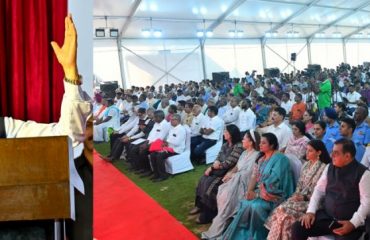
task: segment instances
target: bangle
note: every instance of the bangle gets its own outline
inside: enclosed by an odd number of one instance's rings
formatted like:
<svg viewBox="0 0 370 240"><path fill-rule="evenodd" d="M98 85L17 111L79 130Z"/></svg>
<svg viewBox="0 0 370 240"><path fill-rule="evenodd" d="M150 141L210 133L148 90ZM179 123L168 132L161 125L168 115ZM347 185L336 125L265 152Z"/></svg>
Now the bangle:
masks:
<svg viewBox="0 0 370 240"><path fill-rule="evenodd" d="M65 77L64 80L66 82L70 83L74 85L81 85L81 81L79 80L83 77L80 75L79 74L77 79L69 79Z"/></svg>

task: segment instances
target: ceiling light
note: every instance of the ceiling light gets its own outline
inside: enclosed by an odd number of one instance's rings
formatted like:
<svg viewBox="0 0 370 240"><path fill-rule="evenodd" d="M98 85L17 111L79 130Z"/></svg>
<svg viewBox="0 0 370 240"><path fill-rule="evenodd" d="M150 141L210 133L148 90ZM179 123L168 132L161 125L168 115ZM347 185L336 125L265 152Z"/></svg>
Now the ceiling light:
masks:
<svg viewBox="0 0 370 240"><path fill-rule="evenodd" d="M342 36L341 32L340 32L336 31L338 32L333 32L332 37L337 38L341 38Z"/></svg>
<svg viewBox="0 0 370 240"><path fill-rule="evenodd" d="M318 38L324 38L325 36L325 32L319 32L315 34L315 37Z"/></svg>
<svg viewBox="0 0 370 240"><path fill-rule="evenodd" d="M199 12L198 8L194 7L192 9L192 13L196 15L200 13Z"/></svg>
<svg viewBox="0 0 370 240"><path fill-rule="evenodd" d="M229 32L229 36L232 38L236 37L235 36L235 31L234 30L230 30Z"/></svg>
<svg viewBox="0 0 370 240"><path fill-rule="evenodd" d="M207 13L207 9L205 7L201 7L200 9L200 13L203 15L205 15Z"/></svg>
<svg viewBox="0 0 370 240"><path fill-rule="evenodd" d="M153 36L158 38L162 36L162 31L157 29L153 31Z"/></svg>
<svg viewBox="0 0 370 240"><path fill-rule="evenodd" d="M237 30L237 37L239 37L239 38L243 36L244 35L244 31L240 30Z"/></svg>
<svg viewBox="0 0 370 240"><path fill-rule="evenodd" d="M227 10L227 6L226 5L222 5L221 7L221 11L224 12Z"/></svg>
<svg viewBox="0 0 370 240"><path fill-rule="evenodd" d="M207 31L206 34L207 37L212 37L213 36L213 32L211 31Z"/></svg>
<svg viewBox="0 0 370 240"><path fill-rule="evenodd" d="M98 37L105 37L105 29L103 28L97 28L95 31L95 36Z"/></svg>
<svg viewBox="0 0 370 240"><path fill-rule="evenodd" d="M267 38L276 37L278 36L278 32L276 31L269 31L265 33L265 37Z"/></svg>
<svg viewBox="0 0 370 240"><path fill-rule="evenodd" d="M142 34L144 37L148 37L152 34L151 33L150 29L142 29Z"/></svg>
<svg viewBox="0 0 370 240"><path fill-rule="evenodd" d="M202 30L198 30L197 33L197 37L203 37L204 36L204 32Z"/></svg>
<svg viewBox="0 0 370 240"><path fill-rule="evenodd" d="M235 10L233 13L234 16L239 16L239 10Z"/></svg>
<svg viewBox="0 0 370 240"><path fill-rule="evenodd" d="M151 3L150 6L150 10L153 11L157 11L158 9L158 7L156 3Z"/></svg>
<svg viewBox="0 0 370 240"><path fill-rule="evenodd" d="M118 29L112 28L110 30L110 37L116 37L114 38L118 37Z"/></svg>

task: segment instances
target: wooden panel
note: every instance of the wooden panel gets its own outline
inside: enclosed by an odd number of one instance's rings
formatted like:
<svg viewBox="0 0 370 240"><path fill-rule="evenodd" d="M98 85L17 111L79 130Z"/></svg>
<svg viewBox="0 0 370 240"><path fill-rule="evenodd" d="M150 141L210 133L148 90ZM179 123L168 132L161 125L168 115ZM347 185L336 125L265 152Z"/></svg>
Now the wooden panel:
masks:
<svg viewBox="0 0 370 240"><path fill-rule="evenodd" d="M68 137L40 137L38 138L4 139L0 139L0 221L49 219L66 218L70 217L69 161L68 146Z"/></svg>

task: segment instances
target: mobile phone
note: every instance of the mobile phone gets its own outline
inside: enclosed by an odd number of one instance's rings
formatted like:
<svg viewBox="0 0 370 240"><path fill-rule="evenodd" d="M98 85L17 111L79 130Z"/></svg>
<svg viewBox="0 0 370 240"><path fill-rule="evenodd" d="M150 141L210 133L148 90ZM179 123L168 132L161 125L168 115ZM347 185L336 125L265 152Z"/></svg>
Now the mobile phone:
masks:
<svg viewBox="0 0 370 240"><path fill-rule="evenodd" d="M329 228L331 230L333 230L342 226L343 225L339 224L336 220L334 220L330 223Z"/></svg>

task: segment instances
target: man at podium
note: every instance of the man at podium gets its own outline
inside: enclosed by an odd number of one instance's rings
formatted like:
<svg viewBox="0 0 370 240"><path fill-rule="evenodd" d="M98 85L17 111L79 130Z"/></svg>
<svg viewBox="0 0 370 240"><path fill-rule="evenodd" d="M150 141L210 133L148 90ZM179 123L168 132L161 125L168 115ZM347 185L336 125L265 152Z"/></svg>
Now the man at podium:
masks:
<svg viewBox="0 0 370 240"><path fill-rule="evenodd" d="M61 47L55 42L51 42L51 45L57 58L63 69L65 76L63 81L65 90L61 106L61 114L58 123L43 124L32 121L25 121L13 119L12 117L0 117L0 138L19 138L45 136L59 136L67 135L72 140L72 144L74 148L83 143L85 139L86 127L87 122L92 113L92 106L89 96L81 90L82 78L78 73L77 62L77 32L70 14L65 19L65 33L64 42ZM85 198L81 197L76 197L76 223L67 223L67 232L74 232L68 239L92 239L92 157L92 153L85 150L79 155L73 157L78 158L75 161L78 172L82 177L85 189ZM52 221L20 222L0 222L0 239L49 239L53 230ZM73 224L78 224L82 221L89 222L90 231L86 233L86 229L80 229L84 231L83 235L76 235L76 226ZM79 208L84 208L83 213L79 215ZM86 140L93 140L91 136ZM90 208L86 212L86 207ZM74 230L68 230L69 227Z"/></svg>

